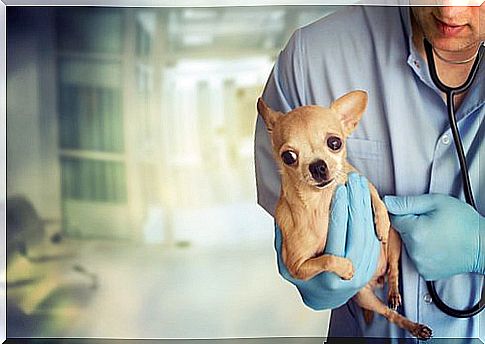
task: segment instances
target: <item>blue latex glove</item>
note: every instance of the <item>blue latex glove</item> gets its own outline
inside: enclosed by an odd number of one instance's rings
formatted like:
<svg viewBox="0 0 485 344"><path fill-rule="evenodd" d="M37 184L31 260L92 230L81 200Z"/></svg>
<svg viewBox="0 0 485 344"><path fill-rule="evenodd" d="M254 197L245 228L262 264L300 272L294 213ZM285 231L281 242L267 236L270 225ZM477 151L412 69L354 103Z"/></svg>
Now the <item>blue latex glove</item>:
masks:
<svg viewBox="0 0 485 344"><path fill-rule="evenodd" d="M372 209L367 179L351 172L346 186L342 185L337 187L332 202L327 241L324 253L347 257L352 261L355 273L351 280L343 280L336 274L329 272L322 272L306 282L292 277L285 266L281 256L281 229L275 225L275 245L279 271L282 276L296 286L300 293L305 304L312 309L317 310L336 308L344 304L370 281L376 269L380 250L380 244L375 234Z"/></svg>
<svg viewBox="0 0 485 344"><path fill-rule="evenodd" d="M393 226L400 234L409 256L424 279L428 281L446 278L456 274L471 272L484 274L485 264L484 260L485 250L484 218L468 204L455 198L441 194L425 194L427 195L405 197L387 196L383 198L391 217L391 222Z"/></svg>

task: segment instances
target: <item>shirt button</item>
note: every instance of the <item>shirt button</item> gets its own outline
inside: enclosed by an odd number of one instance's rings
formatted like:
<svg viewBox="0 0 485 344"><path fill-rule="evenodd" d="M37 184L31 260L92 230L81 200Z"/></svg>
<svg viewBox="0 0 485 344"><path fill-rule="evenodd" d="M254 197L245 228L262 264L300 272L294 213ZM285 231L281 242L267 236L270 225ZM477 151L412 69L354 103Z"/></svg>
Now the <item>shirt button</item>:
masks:
<svg viewBox="0 0 485 344"><path fill-rule="evenodd" d="M442 136L441 141L443 144L448 145L450 142L451 141L449 135L446 134Z"/></svg>
<svg viewBox="0 0 485 344"><path fill-rule="evenodd" d="M420 68L419 62L416 60L413 61L413 62L416 67L419 68Z"/></svg>
<svg viewBox="0 0 485 344"><path fill-rule="evenodd" d="M428 294L425 294L423 298L425 303L427 304L431 304L433 301L431 295L427 293Z"/></svg>

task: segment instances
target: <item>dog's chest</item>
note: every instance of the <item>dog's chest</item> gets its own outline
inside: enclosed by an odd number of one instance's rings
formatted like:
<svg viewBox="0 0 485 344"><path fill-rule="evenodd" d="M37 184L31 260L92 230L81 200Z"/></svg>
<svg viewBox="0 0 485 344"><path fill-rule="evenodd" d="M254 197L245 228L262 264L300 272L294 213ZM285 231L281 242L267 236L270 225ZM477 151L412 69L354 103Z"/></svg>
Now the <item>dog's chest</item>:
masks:
<svg viewBox="0 0 485 344"><path fill-rule="evenodd" d="M308 222L307 227L314 237L315 253L319 254L323 251L325 247L328 230L328 226L329 212L324 209L319 208L313 210L308 218Z"/></svg>
<svg viewBox="0 0 485 344"><path fill-rule="evenodd" d="M311 205L301 209L292 209L294 221L294 227L290 236L295 240L293 241L299 243L295 245L300 249L312 255L322 253L325 247L328 230L329 212L330 203L331 199L323 198Z"/></svg>

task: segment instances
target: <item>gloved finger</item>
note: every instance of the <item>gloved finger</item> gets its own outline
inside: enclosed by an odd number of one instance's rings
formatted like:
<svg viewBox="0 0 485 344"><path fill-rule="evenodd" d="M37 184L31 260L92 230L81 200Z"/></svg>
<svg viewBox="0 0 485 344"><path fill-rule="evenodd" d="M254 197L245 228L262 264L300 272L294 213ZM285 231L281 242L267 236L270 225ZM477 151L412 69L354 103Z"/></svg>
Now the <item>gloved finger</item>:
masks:
<svg viewBox="0 0 485 344"><path fill-rule="evenodd" d="M377 239L374 222L374 213L372 209L370 191L368 197L364 197L364 207L363 211L364 213L361 230L363 231L362 235L365 236L365 246L360 246L360 251L362 255L362 262L364 262L362 268L363 270L368 271L370 265L376 265L378 256L378 253L381 246L379 239ZM368 188L368 183L367 179L363 178L361 180ZM374 269L371 271L375 271L375 267Z"/></svg>
<svg viewBox="0 0 485 344"><path fill-rule="evenodd" d="M360 214L358 210L361 210L361 206L363 205L363 195L365 191L363 189L363 185L361 181L361 176L354 172L353 172L348 175L347 186L348 195L349 203L349 209L350 213L358 216Z"/></svg>
<svg viewBox="0 0 485 344"><path fill-rule="evenodd" d="M360 211L361 219L359 220L361 224L360 229L363 233L363 239L360 243L359 248L356 254L360 254L360 258L359 265L355 267L359 274L366 273L365 277L369 277L367 272L368 266L368 262L375 258L375 254L379 244L377 237L375 234L373 209L372 209L370 193L368 181L363 175L359 177L361 185L363 207Z"/></svg>
<svg viewBox="0 0 485 344"><path fill-rule="evenodd" d="M325 253L340 256L345 256L345 248L347 232L348 214L348 205L347 190L344 185L339 185L335 191L331 206L327 241L325 249Z"/></svg>
<svg viewBox="0 0 485 344"><path fill-rule="evenodd" d="M366 225L369 226L373 227L374 225L374 217L370 192L369 186L369 182L365 176L361 176L360 179L362 190L364 193L363 202L365 203L363 204L364 214L363 219Z"/></svg>
<svg viewBox="0 0 485 344"><path fill-rule="evenodd" d="M366 204L367 215L366 218L366 222L371 233L369 233L369 240L368 245L372 246L372 250L369 250L369 257L366 257L366 261L368 262L368 266L366 267L367 277L370 279L373 275L377 267L381 249L381 243L377 237L376 232L374 217L375 216L372 205L372 200L368 183L368 181L364 176L363 181L365 180L366 185L369 190L368 197L365 198Z"/></svg>
<svg viewBox="0 0 485 344"><path fill-rule="evenodd" d="M381 244L377 237L375 237L371 239L371 249L368 250L369 254L369 255L366 259L367 264L365 267L365 271L362 272L366 274L365 279L370 280L374 274L377 268L378 262L380 255L381 248ZM363 281L367 283L369 281Z"/></svg>
<svg viewBox="0 0 485 344"><path fill-rule="evenodd" d="M429 194L414 196L385 196L383 200L389 212L396 215L405 215L412 214L419 215L427 213L434 210L436 207L436 200L435 195Z"/></svg>
<svg viewBox="0 0 485 344"><path fill-rule="evenodd" d="M377 238L375 235L369 235L369 240L367 246L363 247L361 253L362 256L358 266L356 267L356 271L355 275L359 277L361 285L362 286L368 283L374 274L377 267L378 260L380 253L381 242Z"/></svg>
<svg viewBox="0 0 485 344"><path fill-rule="evenodd" d="M274 246L279 255L280 253L281 255L282 241L282 237L281 230L278 224L275 221L275 233Z"/></svg>
<svg viewBox="0 0 485 344"><path fill-rule="evenodd" d="M355 263L357 259L362 260L362 249L367 246L371 235L375 236L371 228L369 230L369 222L372 221L372 211L370 207L370 195L367 183L361 182L361 177L355 174L351 174L349 177L348 187L349 207L349 215L346 246L346 255Z"/></svg>
<svg viewBox="0 0 485 344"><path fill-rule="evenodd" d="M401 236L405 239L405 237L411 234L417 227L418 229L417 223L419 216L411 214L409 215L394 215L390 214L390 220L392 225Z"/></svg>

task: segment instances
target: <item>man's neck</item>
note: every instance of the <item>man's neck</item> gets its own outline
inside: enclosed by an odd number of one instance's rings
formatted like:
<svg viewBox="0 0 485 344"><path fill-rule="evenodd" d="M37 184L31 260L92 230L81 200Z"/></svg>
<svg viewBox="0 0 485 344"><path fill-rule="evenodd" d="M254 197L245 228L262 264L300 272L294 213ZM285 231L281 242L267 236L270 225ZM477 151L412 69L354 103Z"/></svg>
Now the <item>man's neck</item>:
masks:
<svg viewBox="0 0 485 344"><path fill-rule="evenodd" d="M434 58L437 72L442 83L451 87L457 87L464 83L468 76L473 64L473 60L468 63L460 64L454 64L443 60L439 58L435 54ZM415 48L425 61L427 61L423 42L424 36L421 30L414 19L414 17L411 13L412 33L412 40ZM458 109L466 94L465 92L455 96L455 109ZM441 93L442 97L445 98L445 94Z"/></svg>

